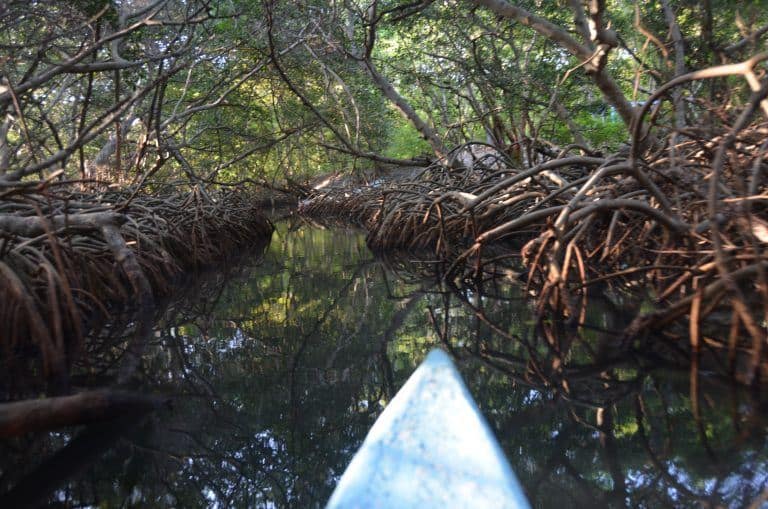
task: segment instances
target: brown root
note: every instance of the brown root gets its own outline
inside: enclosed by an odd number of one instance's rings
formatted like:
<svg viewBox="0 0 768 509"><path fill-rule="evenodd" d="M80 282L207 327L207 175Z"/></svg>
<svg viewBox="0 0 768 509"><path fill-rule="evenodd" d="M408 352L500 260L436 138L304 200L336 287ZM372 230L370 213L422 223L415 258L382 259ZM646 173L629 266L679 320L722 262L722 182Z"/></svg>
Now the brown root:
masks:
<svg viewBox="0 0 768 509"><path fill-rule="evenodd" d="M140 337L149 334L155 298L169 293L175 277L183 271L203 267L227 256L237 249L270 236L273 226L261 213L247 192L222 192L212 195L197 187L188 193L161 196L135 195L114 192L97 194L63 189L41 193L27 187L3 202L0 212L0 297L3 303L0 313L0 353L11 377L16 358L33 364L39 362L42 376L57 393L67 392L67 374L73 358L81 351L84 332L102 316L127 305L144 317L144 327L137 327L135 344L144 344ZM125 367L125 379L132 369Z"/></svg>

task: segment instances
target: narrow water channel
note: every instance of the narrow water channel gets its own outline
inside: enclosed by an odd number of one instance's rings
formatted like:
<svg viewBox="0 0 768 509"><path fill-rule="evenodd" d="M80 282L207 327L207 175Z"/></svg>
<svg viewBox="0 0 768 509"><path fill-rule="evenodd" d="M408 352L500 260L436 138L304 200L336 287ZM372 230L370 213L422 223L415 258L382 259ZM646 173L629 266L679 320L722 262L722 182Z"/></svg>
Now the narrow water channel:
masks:
<svg viewBox="0 0 768 509"><path fill-rule="evenodd" d="M145 353L136 390L173 396L173 406L136 423L129 418L89 430L85 438L72 430L1 443L2 489L27 484L54 494L37 501L71 507L322 507L378 414L430 349L438 345L451 352L535 507L745 507L755 500L768 484L768 445L766 441L766 401L702 370L692 392L688 369L664 355L621 348L613 331L626 320L615 300L593 301L582 329L546 322L537 328L522 286L502 277L478 287L436 282L431 264L402 259L382 261L366 249L363 233L345 229L325 229L285 220L278 227L266 252L197 281L185 297L176 301L156 327L155 341ZM99 365L81 366L80 385L99 385ZM58 458L68 448L82 453Z"/></svg>

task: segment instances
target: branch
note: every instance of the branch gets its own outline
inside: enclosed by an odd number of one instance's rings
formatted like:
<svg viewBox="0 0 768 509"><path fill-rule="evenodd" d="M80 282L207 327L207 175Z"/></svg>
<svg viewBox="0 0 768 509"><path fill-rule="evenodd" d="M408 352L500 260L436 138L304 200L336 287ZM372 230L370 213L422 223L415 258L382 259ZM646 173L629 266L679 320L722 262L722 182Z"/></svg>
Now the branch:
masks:
<svg viewBox="0 0 768 509"><path fill-rule="evenodd" d="M354 151L354 147L351 144L325 117L315 106L296 86L288 76L279 61L279 54L276 48L273 33L274 29L273 8L275 4L271 1L267 3L267 22L268 26L267 33L268 42L271 61L275 69L282 80L291 91L333 134L348 150Z"/></svg>
<svg viewBox="0 0 768 509"><path fill-rule="evenodd" d="M634 109L616 83L604 70L602 63L608 51L602 47L610 43L602 41L595 53L574 39L566 30L521 8L502 0L473 0L475 4L486 7L498 15L515 20L554 41L573 55L584 62L584 66L606 99L617 111L627 127L631 126L634 113Z"/></svg>
<svg viewBox="0 0 768 509"><path fill-rule="evenodd" d="M189 64L185 63L170 71L164 76L160 77L113 107L91 123L68 147L59 150L41 162L0 176L0 183L19 180L26 176L42 171L66 159L80 147L93 140L108 128L114 121L125 113L128 109L152 90L160 83Z"/></svg>
<svg viewBox="0 0 768 509"><path fill-rule="evenodd" d="M647 203L643 201L628 199L600 199L585 206L572 214L570 217L572 221L577 221L595 212L608 210L627 209L642 213L654 219L676 233L683 233L692 229L689 225L675 218L667 216L661 211L652 207Z"/></svg>
<svg viewBox="0 0 768 509"><path fill-rule="evenodd" d="M751 34L750 34L739 41L724 48L723 47L723 51L727 53L732 53L741 49L751 43L756 44L758 39L768 32L768 24L766 24Z"/></svg>
<svg viewBox="0 0 768 509"><path fill-rule="evenodd" d="M445 157L447 151L434 129L425 122L418 114L409 103L394 87L389 80L378 71L370 59L362 59L361 64L371 77L374 83L389 101L393 103L400 112L419 132L430 144L435 154L440 158Z"/></svg>
<svg viewBox="0 0 768 509"><path fill-rule="evenodd" d="M420 158L408 159L401 159L391 158L372 153L359 151L352 149L347 149L320 142L319 145L327 149L340 152L362 158L386 164L390 164L398 166L423 167L429 165L430 161L427 159Z"/></svg>
<svg viewBox="0 0 768 509"><path fill-rule="evenodd" d="M151 18L158 12L159 8L153 11L147 16L139 21L121 30L112 33L102 38L91 45L85 47L75 55L64 62L54 66L27 80L14 86L15 93L20 95L45 83L57 75L70 71L74 66L106 44L114 40L124 37L133 32L145 26L152 24ZM12 97L10 90L2 90L0 93L0 104L10 101Z"/></svg>
<svg viewBox="0 0 768 509"><path fill-rule="evenodd" d="M567 50L573 55L583 60L586 60L592 57L592 52L588 47L581 44L572 37L567 31L560 27L521 8L511 4L503 0L473 0L475 4L487 7L488 9L500 16L515 20L554 41Z"/></svg>
<svg viewBox="0 0 768 509"><path fill-rule="evenodd" d="M632 148L630 154L630 160L636 160L640 152L643 118L655 101L661 97L674 87L690 81L716 78L734 75L744 76L753 92L758 93L761 87L755 76L754 69L759 63L768 59L768 52L763 52L743 62L718 66L691 72L678 77L668 82L655 91L645 102L637 113L631 127L632 141ZM762 98L760 105L768 117L768 100Z"/></svg>
<svg viewBox="0 0 768 509"><path fill-rule="evenodd" d="M574 23L586 44L590 44L591 42L590 32L581 0L569 0L569 3L574 14Z"/></svg>

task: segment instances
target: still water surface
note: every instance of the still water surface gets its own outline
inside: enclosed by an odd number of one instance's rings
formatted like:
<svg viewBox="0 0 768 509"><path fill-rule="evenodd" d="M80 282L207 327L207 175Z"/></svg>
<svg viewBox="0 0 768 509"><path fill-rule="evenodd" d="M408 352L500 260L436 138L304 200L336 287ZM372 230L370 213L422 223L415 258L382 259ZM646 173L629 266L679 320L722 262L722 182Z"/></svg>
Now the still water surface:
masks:
<svg viewBox="0 0 768 509"><path fill-rule="evenodd" d="M136 390L172 395L173 407L134 424L129 421L93 429L84 453L55 470L29 473L58 447L75 442L75 433L54 433L27 443L25 451L17 450L2 462L5 481L57 487L51 500L67 506L141 507L322 507L373 421L430 349L440 345L453 355L479 405L490 422L535 507L744 507L756 500L768 483L765 400L701 372L693 399L688 369L673 356L621 349L613 331L627 319L611 301L594 301L587 313L587 326L579 330L555 323L536 324L522 287L502 278L482 284L435 283L435 266L401 259L382 261L366 249L363 233L285 221L280 223L266 252L195 282L188 294L174 302L156 328L155 341L145 353ZM82 383L97 384L98 369L82 367Z"/></svg>

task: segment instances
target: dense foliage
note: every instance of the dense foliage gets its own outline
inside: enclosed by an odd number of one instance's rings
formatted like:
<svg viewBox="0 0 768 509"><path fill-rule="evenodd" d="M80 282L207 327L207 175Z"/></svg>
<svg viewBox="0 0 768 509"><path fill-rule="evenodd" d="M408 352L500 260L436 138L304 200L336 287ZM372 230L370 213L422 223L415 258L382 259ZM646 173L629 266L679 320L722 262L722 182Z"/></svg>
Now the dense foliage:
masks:
<svg viewBox="0 0 768 509"><path fill-rule="evenodd" d="M439 153L470 140L487 141L516 155L539 143L563 146L574 141L596 148L613 150L629 138L621 106L641 104L659 85L684 72L743 59L761 49L768 15L761 1L733 3L719 1L595 2L493 2L453 0L393 1L261 1L81 0L76 2L42 1L7 1L0 12L0 58L4 80L0 94L0 172L5 180L47 177L61 169L63 179L94 178L125 184L140 182L150 175L165 183L235 181L246 179L271 182L331 171L349 171L428 153ZM724 78L682 87L658 114L670 126L703 125L713 110L746 100L744 80ZM583 58L582 52L605 53L599 62ZM513 17L503 13L509 8L529 10ZM615 84L613 97L605 94Z"/></svg>

